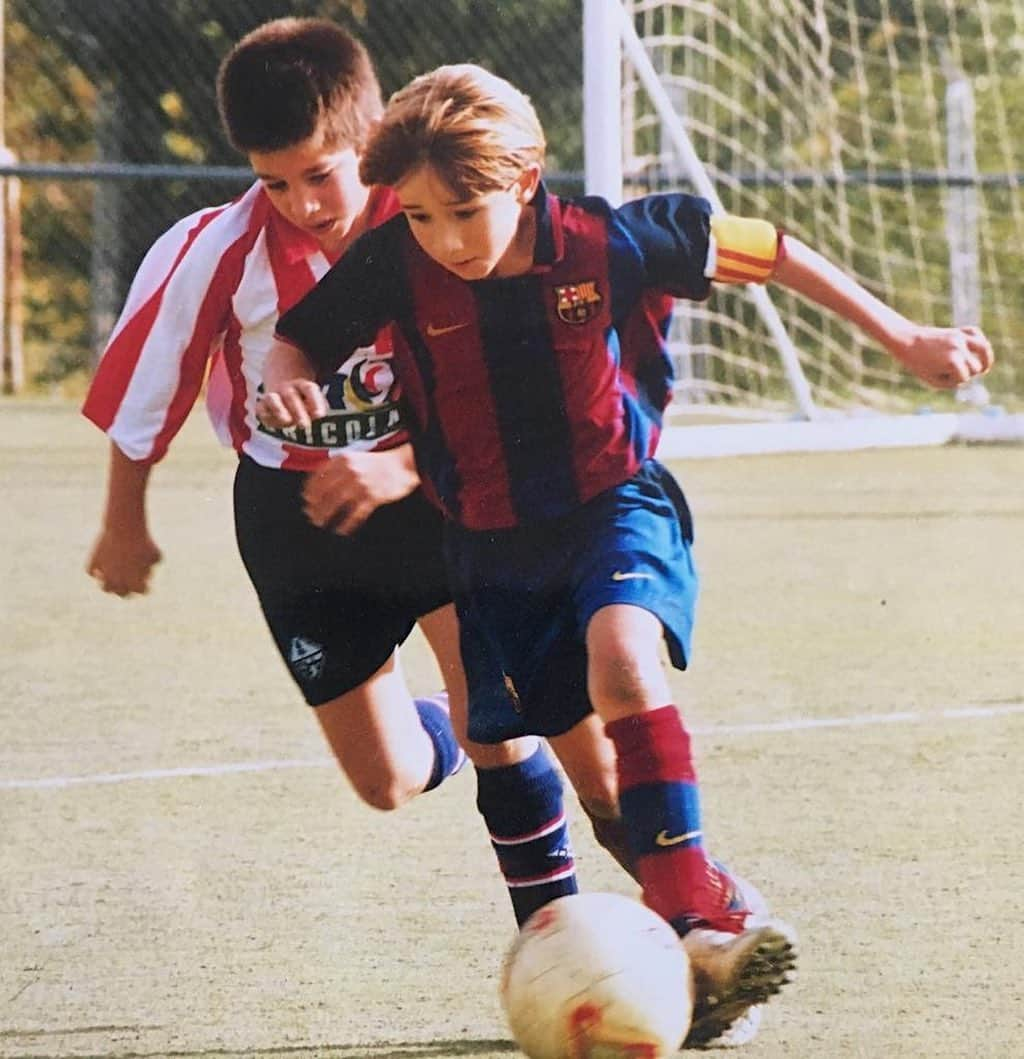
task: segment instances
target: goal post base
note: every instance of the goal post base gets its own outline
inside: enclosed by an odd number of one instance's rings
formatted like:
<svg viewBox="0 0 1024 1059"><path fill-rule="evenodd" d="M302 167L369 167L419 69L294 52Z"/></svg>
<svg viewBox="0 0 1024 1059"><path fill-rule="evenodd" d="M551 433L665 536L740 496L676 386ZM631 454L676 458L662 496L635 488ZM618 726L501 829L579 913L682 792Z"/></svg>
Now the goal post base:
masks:
<svg viewBox="0 0 1024 1059"><path fill-rule="evenodd" d="M668 425L662 434L657 454L663 459L701 458L782 453L851 451L861 449L936 446L952 443L1024 443L1024 414L1007 414L993 410L979 413L924 413L898 416L868 415L833 419L691 425Z"/></svg>

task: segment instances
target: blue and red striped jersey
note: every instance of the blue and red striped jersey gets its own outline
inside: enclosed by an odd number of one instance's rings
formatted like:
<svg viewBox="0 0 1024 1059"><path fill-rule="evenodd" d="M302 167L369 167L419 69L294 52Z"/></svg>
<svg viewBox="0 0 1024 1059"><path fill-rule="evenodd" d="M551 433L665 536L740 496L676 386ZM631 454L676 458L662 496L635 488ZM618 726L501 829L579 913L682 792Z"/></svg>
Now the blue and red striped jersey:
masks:
<svg viewBox="0 0 1024 1059"><path fill-rule="evenodd" d="M353 348L366 343L385 323L394 322L395 367L410 413L408 421L425 485L449 517L471 530L507 528L562 515L602 491L629 479L654 451L674 378L665 342L674 297L705 299L712 283L705 273L712 239L710 203L687 194L653 194L614 209L601 198L560 199L540 188L534 201L538 224L533 269L522 275L465 282L435 262L418 245L402 215L363 235L307 296L278 320L278 335L304 349L321 372L333 370Z"/></svg>

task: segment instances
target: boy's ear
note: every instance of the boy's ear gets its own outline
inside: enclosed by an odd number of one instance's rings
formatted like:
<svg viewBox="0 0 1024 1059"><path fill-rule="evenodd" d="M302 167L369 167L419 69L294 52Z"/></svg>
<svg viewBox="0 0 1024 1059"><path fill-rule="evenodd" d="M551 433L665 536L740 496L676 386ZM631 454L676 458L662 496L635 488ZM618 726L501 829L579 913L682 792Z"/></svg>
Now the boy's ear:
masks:
<svg viewBox="0 0 1024 1059"><path fill-rule="evenodd" d="M521 205L525 205L531 202L537 191L541 178L541 166L536 163L531 163L520 173L515 182L518 200Z"/></svg>

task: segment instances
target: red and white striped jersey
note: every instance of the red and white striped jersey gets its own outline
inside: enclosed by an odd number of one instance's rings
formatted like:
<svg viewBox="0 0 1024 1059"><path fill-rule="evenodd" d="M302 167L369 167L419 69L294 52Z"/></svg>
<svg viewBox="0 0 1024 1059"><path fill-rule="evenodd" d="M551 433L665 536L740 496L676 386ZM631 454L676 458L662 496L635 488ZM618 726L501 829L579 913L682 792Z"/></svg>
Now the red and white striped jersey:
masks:
<svg viewBox="0 0 1024 1059"><path fill-rule="evenodd" d="M407 440L399 415L397 386L391 368L389 332L382 332L373 349L361 349L347 359L325 389L332 412L307 431L267 431L256 419L254 408L278 317L311 289L332 264L314 239L282 218L258 182L232 203L201 210L178 222L156 241L142 262L92 382L82 411L132 460L153 464L163 457L206 383L206 406L219 440L265 466L307 471L348 446L366 449L390 447ZM387 189L373 189L369 205L371 227L397 212L395 196Z"/></svg>

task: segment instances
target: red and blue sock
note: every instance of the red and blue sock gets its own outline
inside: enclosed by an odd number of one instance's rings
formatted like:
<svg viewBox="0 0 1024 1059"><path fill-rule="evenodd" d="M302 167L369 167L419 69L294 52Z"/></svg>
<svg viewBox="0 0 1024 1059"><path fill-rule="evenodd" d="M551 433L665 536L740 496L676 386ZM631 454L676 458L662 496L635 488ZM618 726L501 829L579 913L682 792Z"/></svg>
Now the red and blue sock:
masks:
<svg viewBox="0 0 1024 1059"><path fill-rule="evenodd" d="M510 895L517 924L522 926L532 913L553 899L578 892L573 853L567 827L561 778L541 746L532 756L518 764L492 769L477 769L478 788L477 806L485 822Z"/></svg>
<svg viewBox="0 0 1024 1059"><path fill-rule="evenodd" d="M620 807L645 902L683 934L697 924L736 931L743 922L728 910L727 878L708 856L704 848L698 783L692 759L690 738L675 707L670 705L611 722L605 728L617 751Z"/></svg>

